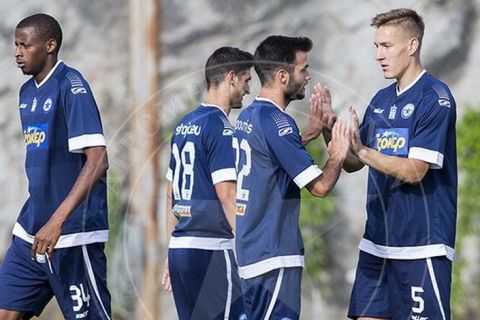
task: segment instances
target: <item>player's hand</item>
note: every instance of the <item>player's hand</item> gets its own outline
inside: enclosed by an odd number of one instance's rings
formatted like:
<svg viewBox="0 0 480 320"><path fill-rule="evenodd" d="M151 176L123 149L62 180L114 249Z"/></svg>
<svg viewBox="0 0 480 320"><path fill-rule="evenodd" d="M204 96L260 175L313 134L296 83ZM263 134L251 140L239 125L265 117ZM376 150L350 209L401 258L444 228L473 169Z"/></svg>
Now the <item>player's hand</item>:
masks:
<svg viewBox="0 0 480 320"><path fill-rule="evenodd" d="M322 85L321 83L317 83L314 88L314 92L319 96L320 106L322 113L322 121L324 128L329 129L327 130L332 130L334 124L337 118L333 110L332 105L332 101L330 89L326 86Z"/></svg>
<svg viewBox="0 0 480 320"><path fill-rule="evenodd" d="M315 139L319 137L323 129L324 125L322 121L322 111L321 107L322 103L320 100L320 96L316 86L314 87L314 91L310 97L310 108L309 117L308 121L307 128L304 134L302 134L302 140L308 142Z"/></svg>
<svg viewBox="0 0 480 320"><path fill-rule="evenodd" d="M60 221L55 218L54 214L51 219L38 231L34 238L32 246L32 259L36 260L36 254L43 254L47 253L49 257L52 257L54 248L57 243L62 231L63 221Z"/></svg>
<svg viewBox="0 0 480 320"><path fill-rule="evenodd" d="M352 153L356 155L358 155L359 151L364 147L362 143L360 138L359 125L359 120L356 111L353 106L349 106L349 111L351 120L350 131L350 148Z"/></svg>
<svg viewBox="0 0 480 320"><path fill-rule="evenodd" d="M339 120L333 125L332 132L332 138L328 145L328 152L332 158L337 158L343 161L346 157L348 153L350 146L350 135L348 126L346 125L344 121Z"/></svg>
<svg viewBox="0 0 480 320"><path fill-rule="evenodd" d="M164 289L169 292L172 292L172 288L169 271L168 262L168 258L167 258L164 265L164 269L162 277L162 282L161 282Z"/></svg>

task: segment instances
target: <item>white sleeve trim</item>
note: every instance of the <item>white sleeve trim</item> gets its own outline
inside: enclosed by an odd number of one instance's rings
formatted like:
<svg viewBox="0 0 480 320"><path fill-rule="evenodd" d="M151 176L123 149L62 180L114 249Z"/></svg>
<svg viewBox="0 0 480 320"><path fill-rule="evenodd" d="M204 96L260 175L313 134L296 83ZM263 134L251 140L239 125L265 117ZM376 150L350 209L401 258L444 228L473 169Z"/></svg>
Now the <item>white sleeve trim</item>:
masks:
<svg viewBox="0 0 480 320"><path fill-rule="evenodd" d="M427 149L419 147L413 147L409 149L409 151L408 158L412 158L421 160L426 162L430 164L430 168L435 169L441 169L443 166L444 155L441 153L437 151Z"/></svg>
<svg viewBox="0 0 480 320"><path fill-rule="evenodd" d="M216 184L220 182L229 181L235 181L237 180L235 168L225 168L227 169L223 169L217 170L211 173L213 184Z"/></svg>
<svg viewBox="0 0 480 320"><path fill-rule="evenodd" d="M414 260L442 256L446 256L449 260L453 260L455 252L454 249L445 244L440 243L438 244L423 245L417 246L407 246L397 247L378 245L367 239L363 238L358 246L360 250L381 258L403 260Z"/></svg>
<svg viewBox="0 0 480 320"><path fill-rule="evenodd" d="M312 165L307 168L301 172L293 179L297 186L301 189L307 185L309 183L322 174L322 170L316 165Z"/></svg>
<svg viewBox="0 0 480 320"><path fill-rule="evenodd" d="M68 139L69 151L73 153L83 153L83 149L88 147L101 146L106 146L105 140L103 134L97 133L99 134L86 134Z"/></svg>
<svg viewBox="0 0 480 320"><path fill-rule="evenodd" d="M287 256L278 256L270 258L251 264L243 266L239 266L239 274L241 278L246 279L253 278L266 273L272 270L276 269L292 267L304 267L304 256L300 255L289 255Z"/></svg>
<svg viewBox="0 0 480 320"><path fill-rule="evenodd" d="M74 233L60 236L54 248L57 249L77 246L86 245L93 243L104 243L108 241L108 230L94 230L96 231ZM27 233L27 231L17 222L14 226L12 233L16 236L20 238L29 243L33 244L34 236Z"/></svg>
<svg viewBox="0 0 480 320"><path fill-rule="evenodd" d="M168 168L166 175L166 179L171 182L173 181L173 173L172 169Z"/></svg>

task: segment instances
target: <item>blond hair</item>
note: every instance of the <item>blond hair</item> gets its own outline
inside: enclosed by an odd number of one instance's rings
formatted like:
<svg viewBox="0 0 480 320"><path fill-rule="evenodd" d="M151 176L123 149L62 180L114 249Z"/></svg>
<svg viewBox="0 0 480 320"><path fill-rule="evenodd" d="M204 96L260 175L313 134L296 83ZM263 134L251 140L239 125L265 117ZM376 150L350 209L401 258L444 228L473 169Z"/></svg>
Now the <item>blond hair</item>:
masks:
<svg viewBox="0 0 480 320"><path fill-rule="evenodd" d="M390 11L378 14L374 17L372 19L370 26L378 28L382 26L393 25L398 25L403 29L408 31L421 42L423 37L425 26L422 17L415 11L411 9L403 8L395 9Z"/></svg>

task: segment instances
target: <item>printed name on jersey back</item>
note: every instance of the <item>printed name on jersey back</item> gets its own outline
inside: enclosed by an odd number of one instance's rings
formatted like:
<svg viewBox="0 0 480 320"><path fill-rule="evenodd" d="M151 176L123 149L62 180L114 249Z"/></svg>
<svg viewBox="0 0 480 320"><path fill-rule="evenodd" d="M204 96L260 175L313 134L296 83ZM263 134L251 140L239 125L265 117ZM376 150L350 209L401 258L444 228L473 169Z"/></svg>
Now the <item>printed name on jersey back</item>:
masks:
<svg viewBox="0 0 480 320"><path fill-rule="evenodd" d="M277 110L271 113L271 115L272 119L274 120L276 125L278 129L278 135L280 136L284 136L293 133L293 129L290 124L286 116L281 112Z"/></svg>
<svg viewBox="0 0 480 320"><path fill-rule="evenodd" d="M237 120L235 127L235 130L241 131L246 133L249 134L252 132L253 128L253 124L251 124L247 121L249 120L245 121Z"/></svg>
<svg viewBox="0 0 480 320"><path fill-rule="evenodd" d="M380 128L375 130L375 138L373 142L373 148L379 152L389 155L407 155L408 151L409 133L408 128Z"/></svg>
<svg viewBox="0 0 480 320"><path fill-rule="evenodd" d="M434 85L432 88L435 90L438 96L438 104L441 106L445 107L450 108L451 104L450 102L450 98L448 92L442 86L438 85Z"/></svg>
<svg viewBox="0 0 480 320"><path fill-rule="evenodd" d="M181 123L176 127L175 131L175 135L183 135L181 136L193 135L197 136L200 135L200 134L202 127L198 125L189 123L187 124Z"/></svg>

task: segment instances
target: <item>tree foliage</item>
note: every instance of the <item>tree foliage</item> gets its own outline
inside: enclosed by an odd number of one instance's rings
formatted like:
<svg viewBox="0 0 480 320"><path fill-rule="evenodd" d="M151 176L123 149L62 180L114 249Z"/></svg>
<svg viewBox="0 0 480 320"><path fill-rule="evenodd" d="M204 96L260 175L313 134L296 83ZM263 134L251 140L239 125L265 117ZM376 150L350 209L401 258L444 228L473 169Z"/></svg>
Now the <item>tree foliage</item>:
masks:
<svg viewBox="0 0 480 320"><path fill-rule="evenodd" d="M472 109L465 111L462 121L458 123L457 134L458 157L460 174L459 201L457 223L457 234L456 249L457 255L454 264L454 271L452 289L452 307L453 319L472 319L480 317L480 310L477 303L469 303L469 301L474 301L479 299L480 284L478 278L479 273L478 268L478 261L471 261L467 260L467 254L472 248L467 247L467 239L471 243L479 244L480 224L480 129L480 111ZM465 275L468 269L473 271L476 275L475 279L466 279Z"/></svg>

